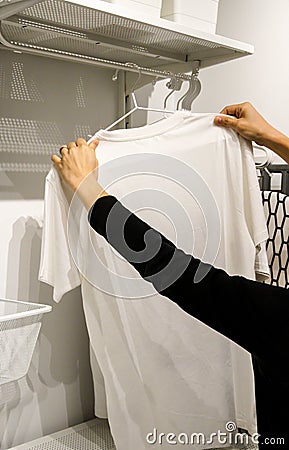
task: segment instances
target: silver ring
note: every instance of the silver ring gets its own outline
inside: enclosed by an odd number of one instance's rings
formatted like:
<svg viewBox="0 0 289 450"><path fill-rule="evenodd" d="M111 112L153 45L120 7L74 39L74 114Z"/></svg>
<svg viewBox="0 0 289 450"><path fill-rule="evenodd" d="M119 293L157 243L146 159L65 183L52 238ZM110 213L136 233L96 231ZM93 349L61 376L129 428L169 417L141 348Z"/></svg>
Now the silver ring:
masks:
<svg viewBox="0 0 289 450"><path fill-rule="evenodd" d="M59 152L61 156L63 154L61 153L63 148L64 148L68 149L67 145L64 145L60 147Z"/></svg>

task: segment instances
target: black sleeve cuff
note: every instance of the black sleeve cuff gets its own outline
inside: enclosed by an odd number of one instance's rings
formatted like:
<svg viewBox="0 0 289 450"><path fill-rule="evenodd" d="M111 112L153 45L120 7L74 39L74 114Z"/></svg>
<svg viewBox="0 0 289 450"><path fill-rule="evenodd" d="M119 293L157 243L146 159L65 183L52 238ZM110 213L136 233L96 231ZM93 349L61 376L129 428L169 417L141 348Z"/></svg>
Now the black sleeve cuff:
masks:
<svg viewBox="0 0 289 450"><path fill-rule="evenodd" d="M113 196L109 195L98 198L95 203L91 207L88 213L88 220L92 228L101 235L106 238L106 225L109 213L114 205L118 200Z"/></svg>

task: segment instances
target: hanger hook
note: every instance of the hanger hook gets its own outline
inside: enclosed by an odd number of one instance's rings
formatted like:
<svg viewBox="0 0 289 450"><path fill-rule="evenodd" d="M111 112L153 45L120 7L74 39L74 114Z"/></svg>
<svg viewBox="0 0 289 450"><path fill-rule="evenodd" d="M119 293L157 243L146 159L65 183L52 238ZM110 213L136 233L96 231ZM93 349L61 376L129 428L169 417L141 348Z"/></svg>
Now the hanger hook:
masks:
<svg viewBox="0 0 289 450"><path fill-rule="evenodd" d="M174 89L174 88L176 84L177 79L175 74L172 72L168 72L169 76L170 76L170 80L166 83L166 87L168 87L170 89Z"/></svg>
<svg viewBox="0 0 289 450"><path fill-rule="evenodd" d="M129 67L131 67L137 69L138 73L138 75L137 79L134 84L131 90L131 94L133 94L141 77L142 74L140 66L136 65L138 64L128 62L124 64Z"/></svg>
<svg viewBox="0 0 289 450"><path fill-rule="evenodd" d="M189 81L189 86L187 90L179 99L177 103L177 109L178 111L181 103L189 93L192 88L192 77Z"/></svg>
<svg viewBox="0 0 289 450"><path fill-rule="evenodd" d="M170 76L170 80L166 83L166 87L169 89L171 89L171 91L166 97L164 101L164 108L165 110L167 106L167 102L169 98L174 92L177 84L177 80L176 76L173 72L169 72Z"/></svg>
<svg viewBox="0 0 289 450"><path fill-rule="evenodd" d="M159 76L157 76L153 79L152 84L154 86L155 86L159 78Z"/></svg>
<svg viewBox="0 0 289 450"><path fill-rule="evenodd" d="M116 69L115 72L112 77L112 81L117 81L118 79L118 74L120 69Z"/></svg>
<svg viewBox="0 0 289 450"><path fill-rule="evenodd" d="M198 77L199 73L199 68L197 67L192 73L189 81L189 85L188 89L182 97L178 100L177 104L177 108L178 110L181 102L182 102L182 109L190 110L193 102L197 97L199 94L201 90L201 83Z"/></svg>

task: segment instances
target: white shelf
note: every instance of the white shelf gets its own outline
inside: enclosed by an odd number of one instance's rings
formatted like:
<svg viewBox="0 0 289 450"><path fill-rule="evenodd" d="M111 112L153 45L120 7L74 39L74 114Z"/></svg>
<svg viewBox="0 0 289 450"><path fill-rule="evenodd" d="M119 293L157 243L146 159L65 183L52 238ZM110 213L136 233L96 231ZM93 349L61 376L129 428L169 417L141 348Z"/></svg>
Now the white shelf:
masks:
<svg viewBox="0 0 289 450"><path fill-rule="evenodd" d="M61 57L70 57L83 62L96 63L95 58L123 63L130 62L153 69L164 69L168 68L176 73L189 71L195 61L199 61L200 68L252 54L254 50L251 45L221 36L205 33L161 18L147 17L132 11L128 11L115 5L99 0L43 0L32 6L27 8L9 17L2 21L2 33L4 37L2 44L8 43L24 51L31 52L37 50L48 56Z"/></svg>

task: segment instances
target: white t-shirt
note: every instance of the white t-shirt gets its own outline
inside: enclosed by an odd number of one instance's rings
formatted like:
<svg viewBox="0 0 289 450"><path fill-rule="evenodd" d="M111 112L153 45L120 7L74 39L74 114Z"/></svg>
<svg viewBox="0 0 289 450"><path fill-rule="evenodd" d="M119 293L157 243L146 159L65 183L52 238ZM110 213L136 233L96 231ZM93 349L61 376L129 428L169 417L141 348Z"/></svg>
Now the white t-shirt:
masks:
<svg viewBox="0 0 289 450"><path fill-rule="evenodd" d="M146 435L156 429L158 433L203 433L207 437L219 430L224 433L226 422L232 421L252 433L256 430L253 376L250 355L242 349L184 312L176 305L157 293L106 241L89 227L86 211L76 197L72 203L68 221L68 206L57 172L53 167L46 179L44 228L39 279L54 286L54 300L59 301L64 293L81 284L84 308L90 338L96 395L95 414L101 417L108 416L112 433L118 450L130 450L152 448L146 441ZM100 131L96 135L100 141L96 151L100 166L99 182L109 192L186 252L224 269L231 274L238 274L253 279L259 272L263 277L270 274L265 252L260 250L268 236L251 145L232 130L220 128L213 124L214 114L194 114L186 112L178 112L167 119L141 128L108 132ZM164 443L153 448L164 448ZM180 443L173 448L184 448Z"/></svg>

